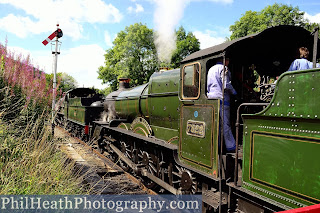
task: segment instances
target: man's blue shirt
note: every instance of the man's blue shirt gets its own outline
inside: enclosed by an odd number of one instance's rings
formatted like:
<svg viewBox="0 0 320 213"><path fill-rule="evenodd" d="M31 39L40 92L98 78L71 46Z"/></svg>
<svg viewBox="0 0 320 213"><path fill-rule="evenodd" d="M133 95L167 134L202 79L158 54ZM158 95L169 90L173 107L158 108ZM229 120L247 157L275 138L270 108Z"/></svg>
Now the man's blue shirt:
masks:
<svg viewBox="0 0 320 213"><path fill-rule="evenodd" d="M313 67L313 63L307 60L308 59L300 58L302 59L298 59L294 60L288 70L289 71L299 70L312 69ZM319 64L316 64L316 67L319 67Z"/></svg>

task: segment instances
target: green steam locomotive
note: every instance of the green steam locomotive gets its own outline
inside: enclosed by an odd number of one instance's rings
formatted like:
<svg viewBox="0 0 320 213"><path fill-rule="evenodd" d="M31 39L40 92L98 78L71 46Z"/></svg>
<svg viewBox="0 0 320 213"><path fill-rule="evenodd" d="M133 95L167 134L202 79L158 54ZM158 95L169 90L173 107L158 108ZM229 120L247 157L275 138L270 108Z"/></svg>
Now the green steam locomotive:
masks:
<svg viewBox="0 0 320 213"><path fill-rule="evenodd" d="M298 26L276 26L255 34L231 41L196 52L185 58L181 63L181 68L173 70L161 70L153 74L148 83L134 88L128 88L128 80L121 79L119 90L108 95L103 102L103 116L95 114L89 122L77 122L83 130L87 124L95 143L96 147L118 162L126 170L141 176L149 188L160 187L162 191L177 194L202 194L203 210L250 212L272 212L316 204L320 202L320 162L316 157L320 150L320 87L318 82L320 78L320 68L287 72L288 68L295 57L296 50L303 45L314 52L310 55L315 55L318 49L314 47L314 36L308 31ZM220 99L207 99L207 75L209 68L215 64L219 58L230 58L229 68L232 74L232 82L239 96L231 101L231 121L237 147L235 153L227 153L224 146L220 113ZM96 103L92 106L82 106L94 108L102 112L102 104ZM64 123L70 126L73 120L64 119ZM71 99L64 107L65 113Z"/></svg>

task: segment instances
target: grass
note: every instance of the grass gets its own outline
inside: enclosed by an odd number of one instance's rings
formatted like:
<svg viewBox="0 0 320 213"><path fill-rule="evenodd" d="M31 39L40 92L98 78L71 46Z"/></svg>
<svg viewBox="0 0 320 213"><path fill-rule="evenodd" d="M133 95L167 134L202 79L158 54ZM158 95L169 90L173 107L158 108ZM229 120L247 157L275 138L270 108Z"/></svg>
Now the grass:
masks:
<svg viewBox="0 0 320 213"><path fill-rule="evenodd" d="M41 194L56 195L77 194L86 193L80 186L81 179L73 173L73 165L55 146L56 142L51 133L50 108L53 97L50 82L47 82L45 73L34 67L31 63L30 56L24 57L20 54L16 54L7 50L7 40L3 46L0 42L0 195L17 194L21 195L30 194Z"/></svg>
<svg viewBox="0 0 320 213"><path fill-rule="evenodd" d="M44 112L40 116L25 112L26 108L22 107L15 108L15 114L19 115L14 119L6 119L6 115L12 114L9 107L2 105L0 115L0 194L43 194L54 195L77 194L85 193L81 186L81 179L73 173L73 163L68 160L55 146L56 142L51 136L50 114ZM2 102L8 102L8 100L2 100ZM21 122L27 120L29 122ZM48 126L45 121L48 121ZM6 97L7 99L13 97Z"/></svg>

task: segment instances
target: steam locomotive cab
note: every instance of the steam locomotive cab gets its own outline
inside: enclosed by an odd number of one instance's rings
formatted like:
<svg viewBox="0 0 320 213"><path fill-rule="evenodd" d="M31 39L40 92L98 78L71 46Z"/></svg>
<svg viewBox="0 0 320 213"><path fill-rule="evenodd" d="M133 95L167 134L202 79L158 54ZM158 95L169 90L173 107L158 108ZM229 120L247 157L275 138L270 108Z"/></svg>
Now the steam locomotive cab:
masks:
<svg viewBox="0 0 320 213"><path fill-rule="evenodd" d="M317 85L314 81L320 70L311 70L291 72L286 72L295 57L296 50L303 45L312 51L313 47L313 38L307 30L290 26L278 26L264 31L260 33L221 44L192 54L182 61L181 70L180 96L181 102L179 152L179 158L183 163L206 172L214 177L229 180L229 185L238 195L248 190L255 192L257 197L246 198L237 198L242 200L243 207L252 205L252 201L262 194L264 200L273 199L274 210L278 207L299 207L317 203L319 198L312 190L305 190L296 186L298 180L304 182L300 175L313 173L312 171L303 167L297 167L296 173L289 171L294 170L299 160L292 152L303 149L297 153L307 160L311 147L320 151L320 147L306 144L310 143L301 138L309 137L318 144L319 140L319 135L314 126L309 130L307 135L299 133L306 131L298 128L299 124L307 127L309 122L316 123L318 111L315 106L318 101L310 94L316 90ZM230 58L229 69L232 74L232 84L239 95L231 99L231 124L237 147L236 154L225 155L225 147L220 153L221 134L223 126L219 117L221 99L207 99L207 76L209 69L219 61L219 58ZM302 106L303 98L307 104L312 110ZM314 172L318 168L318 164L311 167ZM304 148L300 147L301 143L306 143ZM314 185L320 183L312 179ZM223 171L219 174L219 165ZM309 83L313 85L306 88ZM219 156L223 159L221 164ZM308 121L302 119L313 119ZM281 158L285 156L286 160Z"/></svg>

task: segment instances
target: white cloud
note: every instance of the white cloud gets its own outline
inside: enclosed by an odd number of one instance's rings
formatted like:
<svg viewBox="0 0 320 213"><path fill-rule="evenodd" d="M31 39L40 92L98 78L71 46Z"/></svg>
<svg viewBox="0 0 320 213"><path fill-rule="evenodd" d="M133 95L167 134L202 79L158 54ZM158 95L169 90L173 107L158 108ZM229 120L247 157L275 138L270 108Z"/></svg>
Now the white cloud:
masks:
<svg viewBox="0 0 320 213"><path fill-rule="evenodd" d="M233 0L183 0L188 3L192 1L195 2L203 1L207 1L216 3L231 4L233 3Z"/></svg>
<svg viewBox="0 0 320 213"><path fill-rule="evenodd" d="M16 15L10 14L9 15L1 19L0 20L0 28L1 28L9 32L17 35L18 37L23 38L27 36L27 32L28 32L32 24L32 20L28 17L14 16Z"/></svg>
<svg viewBox="0 0 320 213"><path fill-rule="evenodd" d="M107 4L101 0L62 0L58 1L50 0L44 0L40 1L36 0L30 0L26 1L20 0L2 0L0 4L9 4L24 11L27 15L23 17L11 14L5 17L0 18L0 27L24 39L29 34L39 34L45 32L51 32L53 27L58 23L63 26L64 34L73 38L78 39L82 37L83 28L82 23L116 23L120 22L123 16L118 9L111 4Z"/></svg>
<svg viewBox="0 0 320 213"><path fill-rule="evenodd" d="M131 6L127 8L127 10L129 13L133 13L133 12L137 13L144 12L144 7L143 9L142 5L136 3L135 5L136 7L135 8L131 7Z"/></svg>
<svg viewBox="0 0 320 213"><path fill-rule="evenodd" d="M200 42L200 49L204 49L209 47L223 43L226 40L225 37L219 36L217 32L215 31L207 30L204 32L198 31L194 31L193 33Z"/></svg>
<svg viewBox="0 0 320 213"><path fill-rule="evenodd" d="M113 45L112 42L113 40L110 35L108 31L105 31L104 34L105 42L107 46L107 47L111 47Z"/></svg>
<svg viewBox="0 0 320 213"><path fill-rule="evenodd" d="M233 0L181 0L186 4L187 4L191 2L195 2L206 1L217 3L232 4L233 2ZM154 2L159 1L157 0L150 0Z"/></svg>
<svg viewBox="0 0 320 213"><path fill-rule="evenodd" d="M90 45L82 45L65 51L61 51L61 55L59 55L58 62L58 72L65 72L71 75L78 81L78 85L88 87L94 86L96 88L105 88L101 84L103 80L98 80L98 67L103 65L105 58L104 59L105 50L101 47L95 44Z"/></svg>
<svg viewBox="0 0 320 213"><path fill-rule="evenodd" d="M31 52L28 50L24 49L20 47L13 46L9 46L7 47L9 54L13 54L15 58L15 59L19 56L23 57L21 58L25 58L30 55L31 55Z"/></svg>
<svg viewBox="0 0 320 213"><path fill-rule="evenodd" d="M142 5L138 4L136 4L136 12L135 10L136 13L143 12L144 12L144 7L143 9Z"/></svg>
<svg viewBox="0 0 320 213"><path fill-rule="evenodd" d="M305 13L304 17L310 21L310 22L315 23L320 23L320 13L317 14L313 16L307 13Z"/></svg>
<svg viewBox="0 0 320 213"><path fill-rule="evenodd" d="M233 3L233 0L208 0L208 1L220 3L230 4ZM202 1L200 0L192 0L195 1Z"/></svg>

